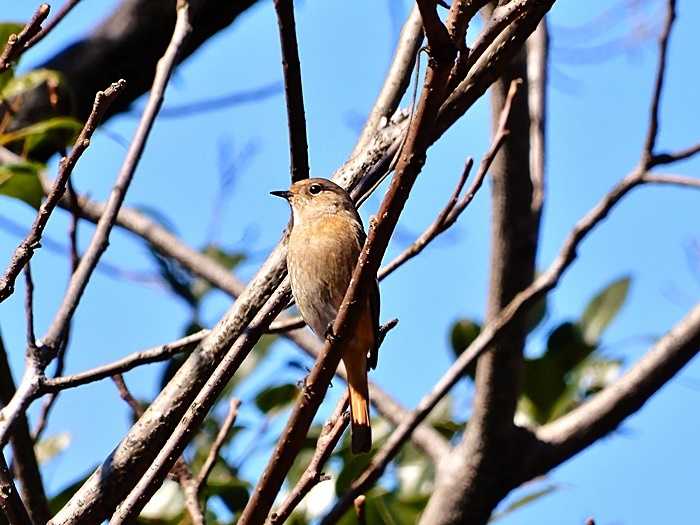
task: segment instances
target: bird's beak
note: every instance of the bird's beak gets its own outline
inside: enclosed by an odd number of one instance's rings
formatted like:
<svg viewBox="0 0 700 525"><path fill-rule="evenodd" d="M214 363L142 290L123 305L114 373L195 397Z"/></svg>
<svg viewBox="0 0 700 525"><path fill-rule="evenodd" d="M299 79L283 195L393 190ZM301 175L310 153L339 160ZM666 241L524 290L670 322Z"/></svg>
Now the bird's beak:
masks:
<svg viewBox="0 0 700 525"><path fill-rule="evenodd" d="M283 198L287 200L288 200L292 193L289 191L283 190L285 191L271 191L270 194L276 196Z"/></svg>

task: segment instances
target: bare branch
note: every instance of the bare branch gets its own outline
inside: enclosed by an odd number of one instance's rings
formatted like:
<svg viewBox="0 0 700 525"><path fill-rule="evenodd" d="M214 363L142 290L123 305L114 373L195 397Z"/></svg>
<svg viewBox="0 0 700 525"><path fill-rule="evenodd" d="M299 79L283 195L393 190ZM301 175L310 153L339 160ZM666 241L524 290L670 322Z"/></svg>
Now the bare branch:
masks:
<svg viewBox="0 0 700 525"><path fill-rule="evenodd" d="M186 445L196 432L206 416L208 411L230 379L264 331L266 327L288 301L290 296L287 282L277 289L247 327L246 332L239 337L217 366L213 373L205 383L164 445L157 453L152 463L126 498L117 508L110 521L110 525L126 523L138 514L168 473L175 459L181 455ZM153 410L154 402L148 409ZM147 417L147 413L140 421Z"/></svg>
<svg viewBox="0 0 700 525"><path fill-rule="evenodd" d="M25 301L26 335L27 346L30 348L36 349L36 339L34 325L34 310L33 303L34 287L31 270L31 266L28 261L24 268L25 280Z"/></svg>
<svg viewBox="0 0 700 525"><path fill-rule="evenodd" d="M287 106L290 148L291 178L292 182L308 178L309 174L308 146L301 74L295 25L293 0L274 0L274 4L277 15L282 53L283 72L285 83L285 94Z"/></svg>
<svg viewBox="0 0 700 525"><path fill-rule="evenodd" d="M396 110L409 84L412 70L414 66L417 54L423 41L423 26L418 7L414 6L400 33L399 39L392 63L387 74L383 85L352 153L351 157L360 154L374 138L383 121L387 122Z"/></svg>
<svg viewBox="0 0 700 525"><path fill-rule="evenodd" d="M659 123L659 109L661 97L667 65L667 54L670 36L676 16L676 0L667 0L666 18L664 23L664 27L659 39L659 57L650 109L649 125L642 153L642 163L648 169L653 158L658 133Z"/></svg>
<svg viewBox="0 0 700 525"><path fill-rule="evenodd" d="M527 71L528 101L530 124L530 173L533 189L531 212L539 219L541 215L545 196L546 127L548 68L549 41L547 21L543 18L537 28L527 40Z"/></svg>
<svg viewBox="0 0 700 525"><path fill-rule="evenodd" d="M197 494L201 491L202 487L206 484L207 479L218 459L221 449L224 444L231 429L236 419L240 405L240 400L234 398L229 401L229 411L221 426L204 463L196 478Z"/></svg>
<svg viewBox="0 0 700 525"><path fill-rule="evenodd" d="M643 181L647 183L682 186L692 188L700 188L700 179L689 177L676 175L666 174L647 173L643 175Z"/></svg>
<svg viewBox="0 0 700 525"><path fill-rule="evenodd" d="M20 483L22 500L25 502L33 523L46 523L50 517L49 509L41 475L34 449L34 441L30 435L28 422L25 414L21 413L18 418L10 438L13 454L13 472L15 477ZM0 406L9 402L15 394L16 389L10 368L2 337L0 337Z"/></svg>
<svg viewBox="0 0 700 525"><path fill-rule="evenodd" d="M92 111L76 141L69 156L63 158L59 164L58 174L49 193L40 208L36 218L28 234L15 250L10 263L0 281L0 303L13 293L15 279L24 266L31 258L35 250L39 247L42 234L51 214L55 208L64 191L68 179L79 158L89 145L91 137L109 105L125 87L125 81L121 80L102 91L98 92L95 97Z"/></svg>
<svg viewBox="0 0 700 525"><path fill-rule="evenodd" d="M323 350L307 379L303 392L294 408L269 462L239 520L239 525L264 522L276 495L299 450L341 358L337 342L349 336L350 329L354 326L370 279L374 279L381 259L412 187L424 163L426 153L437 112L443 100L443 92L455 52L445 28L436 13L434 3L425 1L419 4L430 46L431 57L421 98L407 135L404 148L396 167L396 174L377 214L379 219L371 224L366 241L354 270L351 281L332 328L336 337L326 342Z"/></svg>
<svg viewBox="0 0 700 525"><path fill-rule="evenodd" d="M329 478L321 471L328 460L346 428L349 422L349 414L346 410L349 398L347 392L339 401L332 415L323 427L318 439L315 451L305 471L280 506L271 513L266 523L270 525L282 524L314 486Z"/></svg>
<svg viewBox="0 0 700 525"><path fill-rule="evenodd" d="M37 44L59 24L80 1L81 0L68 0L43 28L30 39L25 45L24 50L25 51Z"/></svg>
<svg viewBox="0 0 700 525"><path fill-rule="evenodd" d="M649 162L649 169L656 166L668 164L687 159L699 153L700 153L700 143L699 143L687 148L673 152L667 152L654 154Z"/></svg>
<svg viewBox="0 0 700 525"><path fill-rule="evenodd" d="M29 47L28 42L40 32L42 23L48 16L50 8L48 4L42 3L32 17L19 34L11 34L0 57L0 72L4 72L11 67L12 63L17 61L23 52Z"/></svg>
<svg viewBox="0 0 700 525"><path fill-rule="evenodd" d="M158 63L155 76L147 105L128 150L103 214L98 222L92 239L72 277L64 299L43 341L49 348L55 347L72 317L99 259L108 246L108 238L126 194L143 151L148 137L163 100L165 90L175 65L183 43L190 31L188 4L185 0L178 0L178 16L172 39L162 58Z"/></svg>
<svg viewBox="0 0 700 525"><path fill-rule="evenodd" d="M110 377L117 374L121 374L142 365L166 360L174 355L189 351L211 332L205 329L195 333L174 341L145 350L136 352L117 361L76 374L44 379L42 385L42 392L53 392L76 387Z"/></svg>

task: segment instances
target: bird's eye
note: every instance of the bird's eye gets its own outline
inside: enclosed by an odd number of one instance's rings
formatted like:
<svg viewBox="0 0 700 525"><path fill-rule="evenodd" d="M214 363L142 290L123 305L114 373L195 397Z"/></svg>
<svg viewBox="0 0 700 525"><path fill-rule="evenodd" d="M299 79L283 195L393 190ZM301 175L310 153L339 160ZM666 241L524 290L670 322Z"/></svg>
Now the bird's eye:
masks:
<svg viewBox="0 0 700 525"><path fill-rule="evenodd" d="M322 190L322 186L319 184L312 184L309 188L309 192L314 195L315 195L319 194Z"/></svg>

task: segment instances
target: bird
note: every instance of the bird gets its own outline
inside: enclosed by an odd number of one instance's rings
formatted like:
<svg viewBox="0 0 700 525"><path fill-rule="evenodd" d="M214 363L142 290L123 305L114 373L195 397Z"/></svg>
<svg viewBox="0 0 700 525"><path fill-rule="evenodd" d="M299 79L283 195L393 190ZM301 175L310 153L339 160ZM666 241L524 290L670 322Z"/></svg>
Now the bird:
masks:
<svg viewBox="0 0 700 525"><path fill-rule="evenodd" d="M286 199L291 209L291 217L287 256L287 266L293 297L302 317L308 326L321 338L333 337L332 327L348 287L366 237L361 219L351 197L342 187L327 179L310 178L294 182L288 190L269 192L273 195ZM353 454L368 453L372 444L367 371L377 365L380 301L378 283L374 278L364 301L360 314L350 336L340 341L343 362L346 369L350 403L351 427L351 450Z"/></svg>

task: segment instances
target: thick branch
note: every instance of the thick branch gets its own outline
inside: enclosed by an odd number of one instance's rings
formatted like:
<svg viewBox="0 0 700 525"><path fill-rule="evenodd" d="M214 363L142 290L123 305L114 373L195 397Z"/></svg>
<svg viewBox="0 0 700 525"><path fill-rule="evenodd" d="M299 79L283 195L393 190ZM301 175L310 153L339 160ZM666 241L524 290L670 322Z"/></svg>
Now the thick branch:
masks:
<svg viewBox="0 0 700 525"><path fill-rule="evenodd" d="M273 0L277 16L282 53L282 59L288 120L290 149L291 175L292 182L308 178L309 174L308 148L300 63L297 42L293 0Z"/></svg>
<svg viewBox="0 0 700 525"><path fill-rule="evenodd" d="M638 410L667 382L687 364L700 350L700 304L698 304L670 331L653 346L646 355L633 366L625 375L587 402L559 419L540 428L536 433L537 437L548 446L542 448L537 462L533 461L532 466L538 470L532 476L538 475L562 463L597 440L616 429L625 419Z"/></svg>

